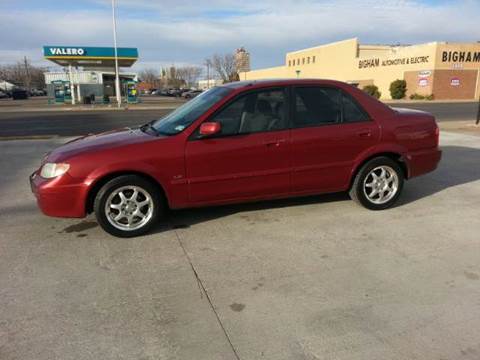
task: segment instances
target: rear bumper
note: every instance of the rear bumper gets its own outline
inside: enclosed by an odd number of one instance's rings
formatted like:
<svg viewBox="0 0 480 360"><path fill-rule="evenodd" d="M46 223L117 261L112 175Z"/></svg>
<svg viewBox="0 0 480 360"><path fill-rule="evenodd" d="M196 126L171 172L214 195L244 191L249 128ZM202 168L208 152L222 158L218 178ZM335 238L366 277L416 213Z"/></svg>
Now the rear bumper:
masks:
<svg viewBox="0 0 480 360"><path fill-rule="evenodd" d="M407 156L408 169L409 171L408 177L410 178L422 175L433 171L437 168L442 156L442 151L437 148L433 149L423 150L410 153Z"/></svg>
<svg viewBox="0 0 480 360"><path fill-rule="evenodd" d="M58 178L52 179L45 179L40 177L36 171L29 177L31 189L36 198L38 206L43 213L48 216L59 217L78 218L85 217L85 197L88 189L82 184L70 184L71 178L66 174Z"/></svg>

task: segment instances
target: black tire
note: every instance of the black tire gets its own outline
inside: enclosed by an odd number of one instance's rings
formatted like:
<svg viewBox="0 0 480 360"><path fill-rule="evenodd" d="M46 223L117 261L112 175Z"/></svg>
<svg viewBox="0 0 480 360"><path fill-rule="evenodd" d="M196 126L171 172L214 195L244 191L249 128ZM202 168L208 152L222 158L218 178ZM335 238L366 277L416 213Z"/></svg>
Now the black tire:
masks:
<svg viewBox="0 0 480 360"><path fill-rule="evenodd" d="M94 205L94 210L96 218L99 224L105 231L114 236L119 237L126 238L139 236L149 232L152 227L164 216L166 207L166 202L157 185L137 175L122 175L111 180L101 187L95 198ZM128 191L128 187L135 187L142 190L150 196L153 208L145 223L135 229L130 230L119 228L113 225L114 220L109 220L108 216L106 212L105 206L109 197L121 188L125 188L125 191Z"/></svg>
<svg viewBox="0 0 480 360"><path fill-rule="evenodd" d="M383 210L389 208L395 204L399 197L403 188L404 180L404 173L399 163L390 158L382 156L370 160L361 167L355 177L349 193L350 197L357 203L370 210ZM369 190L364 190L365 181L367 176L371 176L371 171L382 166L388 167L395 172L398 179L398 184L396 187L396 191L388 201L381 203L372 202L366 194Z"/></svg>

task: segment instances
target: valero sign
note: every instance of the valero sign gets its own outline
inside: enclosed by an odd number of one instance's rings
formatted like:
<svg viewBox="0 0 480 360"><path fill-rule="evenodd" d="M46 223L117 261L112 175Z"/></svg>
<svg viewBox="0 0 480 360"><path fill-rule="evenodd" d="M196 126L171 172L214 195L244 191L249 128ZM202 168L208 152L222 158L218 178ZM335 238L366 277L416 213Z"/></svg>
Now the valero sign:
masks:
<svg viewBox="0 0 480 360"><path fill-rule="evenodd" d="M84 48L63 47L49 47L48 49L52 57L53 56L82 56L86 55L86 52Z"/></svg>
<svg viewBox="0 0 480 360"><path fill-rule="evenodd" d="M115 58L115 53L114 48L110 47L96 47L74 46L60 46L51 45L43 47L44 56L47 58L77 58L100 59ZM118 56L120 58L128 58L133 60L138 58L138 50L135 48L117 48Z"/></svg>

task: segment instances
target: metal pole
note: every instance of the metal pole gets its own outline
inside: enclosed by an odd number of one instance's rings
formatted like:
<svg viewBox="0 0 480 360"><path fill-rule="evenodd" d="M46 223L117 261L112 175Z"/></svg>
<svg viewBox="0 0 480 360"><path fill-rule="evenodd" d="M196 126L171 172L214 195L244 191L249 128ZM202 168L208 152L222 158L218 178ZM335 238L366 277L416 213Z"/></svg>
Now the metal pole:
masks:
<svg viewBox="0 0 480 360"><path fill-rule="evenodd" d="M115 89L116 95L117 105L120 109L121 105L121 100L120 81L119 77L118 60L117 44L116 27L115 5L115 0L112 0L112 14L113 32L114 46L115 68Z"/></svg>
<svg viewBox="0 0 480 360"><path fill-rule="evenodd" d="M479 86L480 76L480 72L478 72L477 75L477 85L476 90L478 93L478 105L477 116L475 124L478 125L480 124L480 90Z"/></svg>
<svg viewBox="0 0 480 360"><path fill-rule="evenodd" d="M75 74L77 89L77 99L80 104L82 101L80 87L80 77L78 69L78 67L76 67L75 70Z"/></svg>
<svg viewBox="0 0 480 360"><path fill-rule="evenodd" d="M73 65L69 64L69 77L70 85L71 97L71 101L72 105L75 105L75 90L73 81L72 66Z"/></svg>
<svg viewBox="0 0 480 360"><path fill-rule="evenodd" d="M476 125L479 125L480 123L480 98L479 96L478 109L477 114Z"/></svg>

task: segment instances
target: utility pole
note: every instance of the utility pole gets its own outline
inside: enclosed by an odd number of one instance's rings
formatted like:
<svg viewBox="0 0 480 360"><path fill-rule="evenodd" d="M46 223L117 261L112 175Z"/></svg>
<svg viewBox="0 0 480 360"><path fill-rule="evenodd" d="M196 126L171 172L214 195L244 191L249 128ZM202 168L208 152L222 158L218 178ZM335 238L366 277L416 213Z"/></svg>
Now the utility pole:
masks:
<svg viewBox="0 0 480 360"><path fill-rule="evenodd" d="M31 90L31 83L30 74L27 57L25 55L24 58L25 76L25 86L30 93Z"/></svg>
<svg viewBox="0 0 480 360"><path fill-rule="evenodd" d="M114 46L115 68L115 88L117 104L117 107L121 108L121 98L120 81L119 77L118 60L117 42L116 27L115 5L115 0L112 0L112 12L113 34Z"/></svg>

